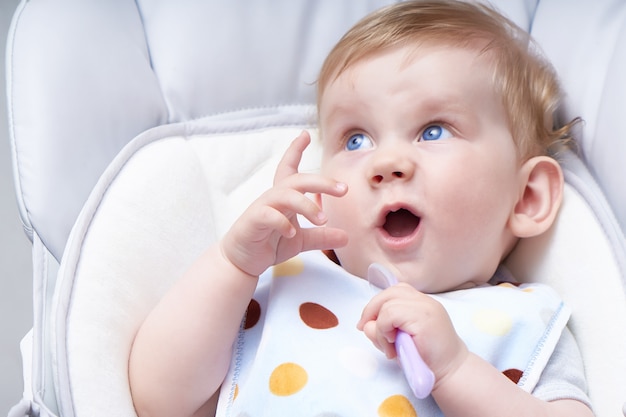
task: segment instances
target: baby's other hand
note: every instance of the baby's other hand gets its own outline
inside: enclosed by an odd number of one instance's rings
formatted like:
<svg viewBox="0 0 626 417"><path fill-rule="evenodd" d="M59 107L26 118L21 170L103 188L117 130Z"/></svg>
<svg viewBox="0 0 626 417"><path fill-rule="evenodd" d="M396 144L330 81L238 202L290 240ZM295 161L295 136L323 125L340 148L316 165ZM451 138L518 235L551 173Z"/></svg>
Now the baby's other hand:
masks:
<svg viewBox="0 0 626 417"><path fill-rule="evenodd" d="M395 339L399 328L411 336L422 358L435 375L435 386L449 374L458 369L468 356L468 351L464 343L457 334L446 311L438 301L420 292L408 284L401 283L386 289L372 299L365 308L357 327L365 333L378 349L385 353L388 358L396 358Z"/></svg>
<svg viewBox="0 0 626 417"><path fill-rule="evenodd" d="M316 226L323 226L328 219L317 204L304 194L309 193L322 193L338 197L345 195L348 186L315 174L298 173L298 168L304 151L311 141L308 132L303 131L290 145L277 167L273 187L264 193L254 201L234 224L221 242L221 248L225 257L237 267L249 275L258 276L269 267L286 260L304 251L320 249L331 249L343 246L347 243L347 233L339 229L323 227L301 228L296 217L299 213Z"/></svg>

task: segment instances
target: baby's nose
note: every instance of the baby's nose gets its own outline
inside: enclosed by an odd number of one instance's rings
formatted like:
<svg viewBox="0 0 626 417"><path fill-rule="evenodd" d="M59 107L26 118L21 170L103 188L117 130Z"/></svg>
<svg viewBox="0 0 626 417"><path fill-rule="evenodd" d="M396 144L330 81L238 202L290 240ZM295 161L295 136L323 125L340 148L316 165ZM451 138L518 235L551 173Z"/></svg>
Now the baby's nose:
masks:
<svg viewBox="0 0 626 417"><path fill-rule="evenodd" d="M404 152L400 149L395 150L379 151L378 155L373 156L373 160L369 177L372 185L377 185L397 180L406 181L410 180L413 176L415 172L415 163L406 152Z"/></svg>

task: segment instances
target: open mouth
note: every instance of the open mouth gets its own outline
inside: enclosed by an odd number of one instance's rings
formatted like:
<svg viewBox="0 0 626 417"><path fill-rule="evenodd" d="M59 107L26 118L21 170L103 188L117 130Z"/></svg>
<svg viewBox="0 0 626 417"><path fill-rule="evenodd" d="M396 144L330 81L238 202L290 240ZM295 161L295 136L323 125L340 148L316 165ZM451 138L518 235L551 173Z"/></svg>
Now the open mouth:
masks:
<svg viewBox="0 0 626 417"><path fill-rule="evenodd" d="M386 216L383 228L389 235L396 238L409 236L415 232L420 222L420 218L408 210L406 209L401 209L389 212Z"/></svg>

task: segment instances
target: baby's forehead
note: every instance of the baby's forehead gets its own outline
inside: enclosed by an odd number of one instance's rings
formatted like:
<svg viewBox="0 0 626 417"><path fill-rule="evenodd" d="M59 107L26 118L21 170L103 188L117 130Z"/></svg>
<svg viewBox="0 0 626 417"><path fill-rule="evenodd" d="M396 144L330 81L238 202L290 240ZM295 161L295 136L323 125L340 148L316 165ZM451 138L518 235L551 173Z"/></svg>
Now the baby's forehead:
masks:
<svg viewBox="0 0 626 417"><path fill-rule="evenodd" d="M352 72L361 68L374 60L399 51L403 55L403 59L400 63L399 71L403 69L425 54L436 52L444 53L456 51L462 51L467 53L461 55L466 58L468 66L484 65L496 71L495 55L496 52L489 49L487 40L474 40L464 41L456 39L452 40L427 38L425 39L409 40L397 45L388 46L364 52L354 56L352 59L348 59L338 66L329 81L325 86L326 87L347 72Z"/></svg>
<svg viewBox="0 0 626 417"><path fill-rule="evenodd" d="M489 60L474 49L454 47L439 47L430 45L419 48L398 48L371 56L355 63L330 83L320 102L320 124L338 130L345 125L363 123L363 129L375 131L384 126L412 130L418 125L434 121L444 121L455 128L458 134L470 136L477 130L476 126L494 122L499 123L508 119L501 96L494 87Z"/></svg>
<svg viewBox="0 0 626 417"><path fill-rule="evenodd" d="M451 80L457 82L459 77L464 79L463 72L470 76L477 72L485 72L489 76L476 78L472 81L483 83L482 88L494 88L493 93L497 93L494 82L496 75L496 64L491 52L484 49L483 45L475 43L430 42L410 43L383 48L364 54L347 63L335 73L319 91L320 95L318 104L323 108L327 90L339 84L347 84L356 89L355 82L360 79L362 85L367 84L367 80L376 80L379 76L383 77L402 72L418 61L422 60L437 65L449 58L451 64L460 69L460 74L453 74ZM434 55L437 59L431 59Z"/></svg>

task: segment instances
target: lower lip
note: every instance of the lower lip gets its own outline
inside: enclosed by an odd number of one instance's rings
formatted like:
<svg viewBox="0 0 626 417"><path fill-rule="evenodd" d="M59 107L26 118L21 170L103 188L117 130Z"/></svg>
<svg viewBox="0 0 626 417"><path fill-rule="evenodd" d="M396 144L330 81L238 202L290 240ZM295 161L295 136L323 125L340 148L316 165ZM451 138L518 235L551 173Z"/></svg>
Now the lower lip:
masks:
<svg viewBox="0 0 626 417"><path fill-rule="evenodd" d="M395 251L404 250L408 249L414 246L417 240L419 234L420 226L418 226L410 235L399 237L395 237L390 235L384 228L380 227L378 229L378 235L381 242L385 247Z"/></svg>

